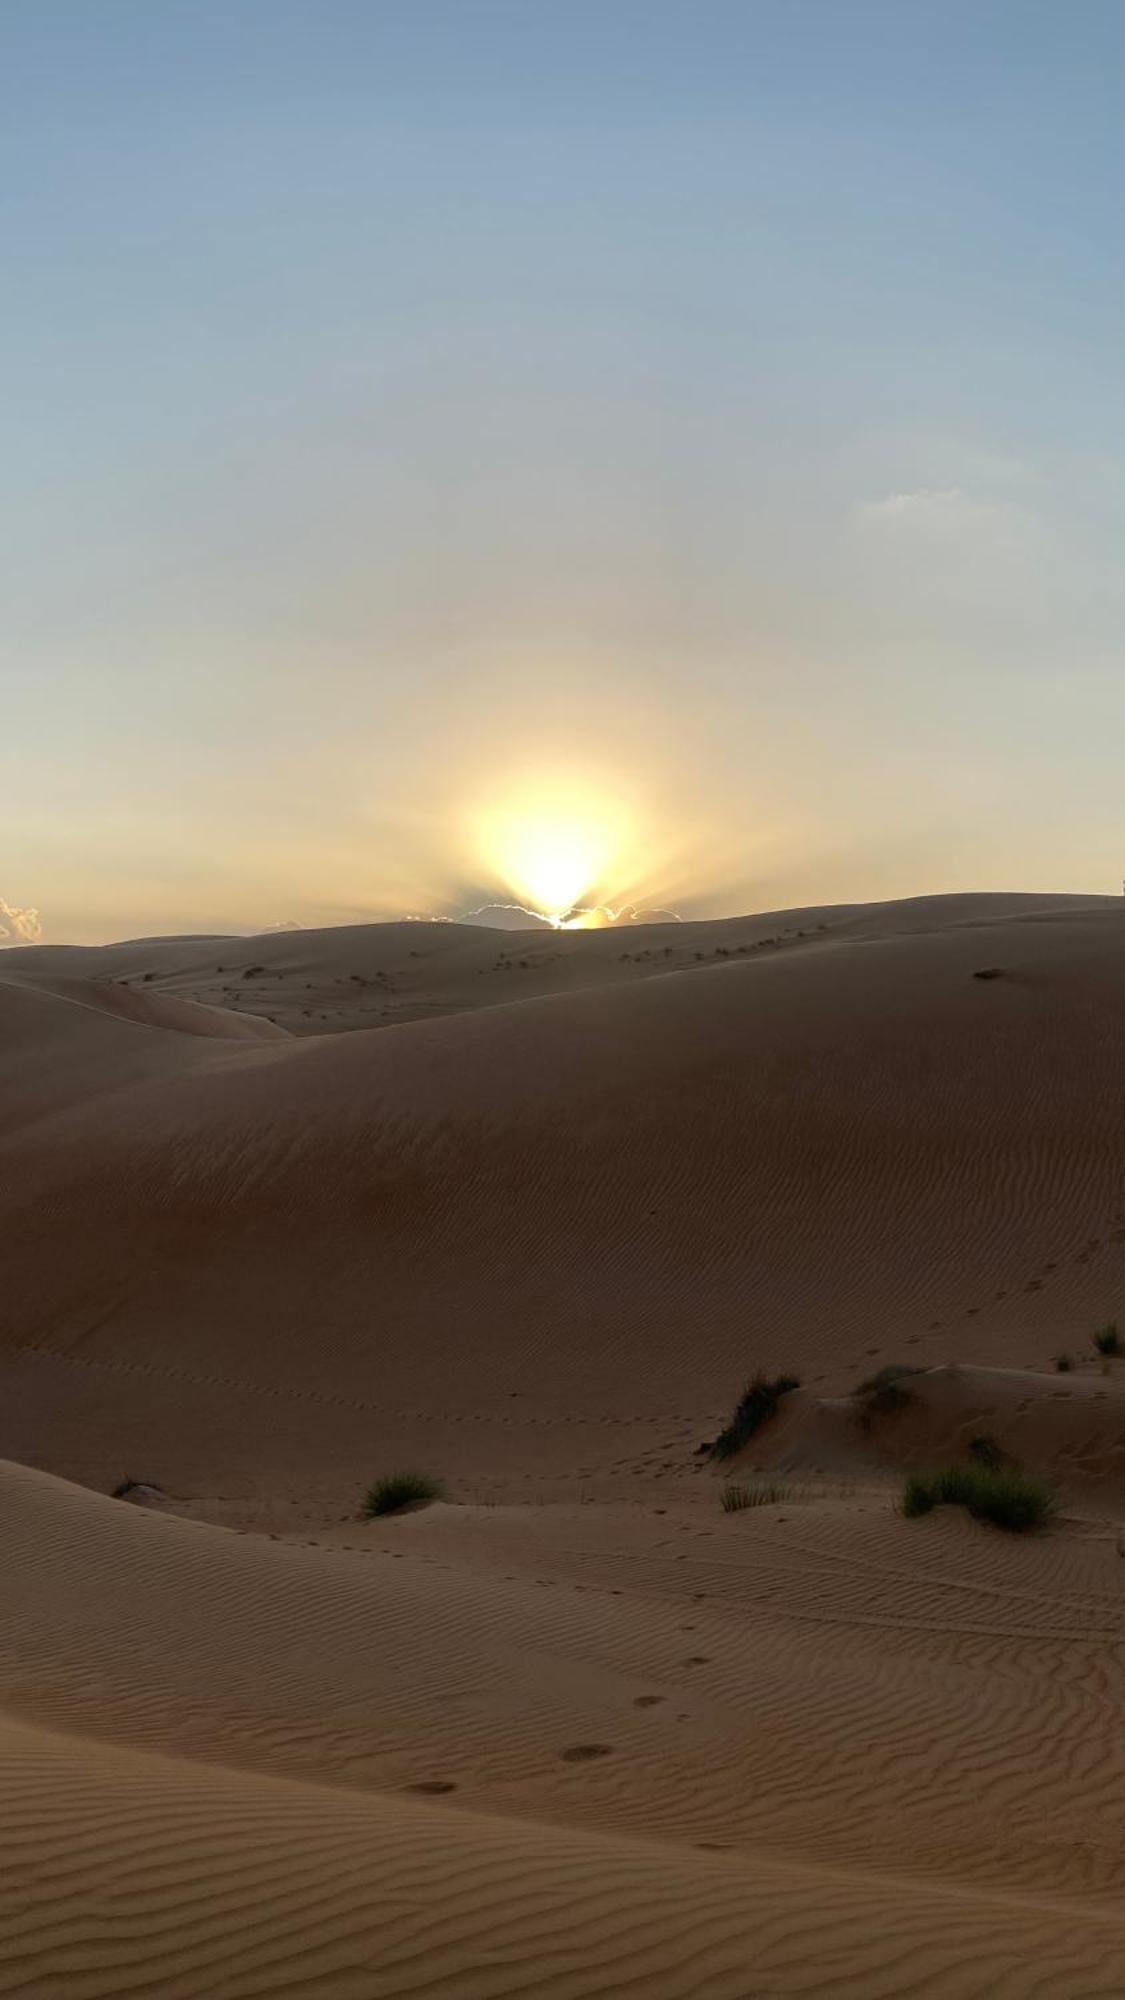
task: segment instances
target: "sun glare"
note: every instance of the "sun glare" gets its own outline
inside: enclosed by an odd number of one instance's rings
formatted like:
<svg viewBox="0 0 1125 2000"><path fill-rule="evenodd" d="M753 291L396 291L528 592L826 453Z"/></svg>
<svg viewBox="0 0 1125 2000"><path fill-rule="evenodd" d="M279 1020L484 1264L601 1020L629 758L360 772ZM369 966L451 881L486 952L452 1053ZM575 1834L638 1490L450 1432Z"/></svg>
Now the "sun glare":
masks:
<svg viewBox="0 0 1125 2000"><path fill-rule="evenodd" d="M515 899L557 923L575 906L608 890L627 846L628 826L623 809L572 789L563 794L549 790L531 798L520 796L509 804L484 812L477 820L477 845L481 861Z"/></svg>

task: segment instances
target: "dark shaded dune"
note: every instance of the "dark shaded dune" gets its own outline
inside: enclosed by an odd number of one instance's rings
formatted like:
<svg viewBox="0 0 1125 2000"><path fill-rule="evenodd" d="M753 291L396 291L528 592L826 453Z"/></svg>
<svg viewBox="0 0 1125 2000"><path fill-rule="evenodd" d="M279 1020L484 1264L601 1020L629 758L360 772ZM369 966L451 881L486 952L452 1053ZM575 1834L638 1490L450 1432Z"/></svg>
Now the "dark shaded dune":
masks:
<svg viewBox="0 0 1125 2000"><path fill-rule="evenodd" d="M132 1046L117 1087L116 1055L97 1058L95 1117L74 1085L72 1106L0 1143L9 1229L4 1447L85 1475L94 1472L75 1412L112 1404L119 1434L167 1438L160 1476L193 1481L217 1443L243 1477L352 1479L370 1464L373 1424L388 1450L429 1442L446 1470L512 1468L512 1425L546 1474L607 1458L607 1428L666 1419L710 1425L756 1362L838 1391L885 1358L1037 1365L1113 1310L1125 1282L1124 933L1119 907L832 944L461 1014L375 1033L238 1048L176 1035L174 1061L140 1060ZM22 1089L35 1090L35 1049L21 1056ZM983 984L971 976L982 963L1003 965L1005 977ZM61 1227L69 1245L65 1266L51 1255Z"/></svg>
<svg viewBox="0 0 1125 2000"><path fill-rule="evenodd" d="M37 980L63 975L119 986L138 986L232 1010L265 1014L299 1035L320 1035L376 1026L384 1027L531 998L633 983L674 970L698 972L720 962L807 951L833 941L854 942L962 930L993 931L1001 941L1010 925L1081 923L1122 917L1120 899L1008 894L965 894L914 898L896 902L792 908L717 920L657 923L594 931L514 933L467 924L408 921L271 932L247 937L150 939L98 947L16 947L3 955L10 969Z"/></svg>

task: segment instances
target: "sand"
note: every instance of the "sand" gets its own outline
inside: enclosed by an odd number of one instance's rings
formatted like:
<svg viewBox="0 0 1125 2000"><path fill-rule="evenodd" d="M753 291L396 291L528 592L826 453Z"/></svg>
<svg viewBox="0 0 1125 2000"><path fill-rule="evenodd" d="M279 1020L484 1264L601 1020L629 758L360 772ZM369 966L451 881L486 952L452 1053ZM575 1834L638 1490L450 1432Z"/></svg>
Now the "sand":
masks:
<svg viewBox="0 0 1125 2000"><path fill-rule="evenodd" d="M4 1626L0 1649L0 1993L36 1995L612 1995L1110 1995L1125 1991L1120 1713L1125 1610L1125 1365L1097 1361L1090 1334L1125 1308L1125 907L1106 898L960 898L548 937L429 924L5 953L0 962L0 1161L5 1245L0 1310L0 1434ZM965 1455L979 1437L1059 1484L1063 1515L1047 1536L1016 1539L949 1512L908 1522L894 1506L903 1469ZM803 1385L730 1473L780 1482L773 1503L725 1515L718 1472L701 1452L755 1366L799 1374ZM441 1476L448 1500L387 1522L359 1518L366 1483L404 1464ZM917 1366L904 1409L869 1421L851 1391L887 1361ZM127 1476L147 1484L144 1506L108 1496Z"/></svg>

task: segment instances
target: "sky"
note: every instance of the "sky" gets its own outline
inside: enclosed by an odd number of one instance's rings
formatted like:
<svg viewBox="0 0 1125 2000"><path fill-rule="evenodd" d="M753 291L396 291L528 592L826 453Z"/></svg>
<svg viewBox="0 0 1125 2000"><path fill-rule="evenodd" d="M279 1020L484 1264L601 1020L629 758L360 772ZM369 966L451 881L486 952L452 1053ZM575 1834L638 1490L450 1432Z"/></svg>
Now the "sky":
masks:
<svg viewBox="0 0 1125 2000"><path fill-rule="evenodd" d="M1125 243L1125 11L1117 0L565 0L0 0L0 368L0 932L63 941L455 913L490 900L661 904L687 916L963 889L1117 891L1125 871L1121 754L1125 720Z"/></svg>

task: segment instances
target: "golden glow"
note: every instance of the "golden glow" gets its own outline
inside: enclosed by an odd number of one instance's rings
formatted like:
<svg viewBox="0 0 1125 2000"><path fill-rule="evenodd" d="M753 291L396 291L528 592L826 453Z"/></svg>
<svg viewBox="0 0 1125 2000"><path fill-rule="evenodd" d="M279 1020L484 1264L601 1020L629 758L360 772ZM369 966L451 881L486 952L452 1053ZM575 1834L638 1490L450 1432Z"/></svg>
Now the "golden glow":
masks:
<svg viewBox="0 0 1125 2000"><path fill-rule="evenodd" d="M601 796L593 782L554 782L523 785L500 803L474 815L475 848L481 864L511 898L557 922L577 904L597 899L612 890L628 860L632 834L630 818L621 801Z"/></svg>

